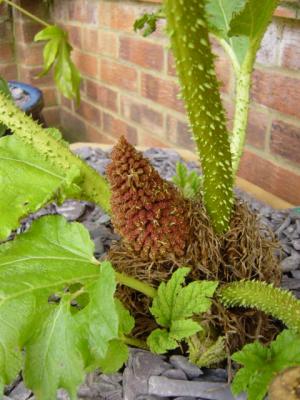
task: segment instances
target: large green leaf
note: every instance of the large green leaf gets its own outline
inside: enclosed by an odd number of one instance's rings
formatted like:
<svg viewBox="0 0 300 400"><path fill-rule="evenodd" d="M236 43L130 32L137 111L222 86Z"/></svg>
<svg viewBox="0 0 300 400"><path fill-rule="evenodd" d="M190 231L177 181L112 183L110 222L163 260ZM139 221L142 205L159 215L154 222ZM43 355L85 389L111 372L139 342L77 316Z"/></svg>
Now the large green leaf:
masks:
<svg viewBox="0 0 300 400"><path fill-rule="evenodd" d="M20 219L37 210L47 203L54 199L62 200L66 197L72 197L81 191L74 182L80 176L80 170L75 166L68 171L62 170L54 165L46 159L41 157L32 147L26 144L17 137L13 135L5 137L0 140L0 208L1 212L0 221L0 239L4 239L10 234L11 230L18 227Z"/></svg>
<svg viewBox="0 0 300 400"><path fill-rule="evenodd" d="M0 246L0 387L11 382L22 367L22 349L25 348L26 360L23 372L27 383L33 390L38 400L51 400L55 398L55 391L61 387L67 389L71 397L75 400L76 388L83 378L83 370L89 368L92 361L107 357L107 351L112 349L111 341L119 338L118 307L113 297L116 285L115 280L115 273L110 263L99 264L93 257L94 247L87 230L79 223L68 223L62 216L48 216L35 221L27 232ZM79 299L82 292L88 296L88 304L83 308L70 308L71 300ZM62 299L58 305L49 303L48 299L55 294ZM122 363L125 356L123 347ZM73 287L79 287L74 293ZM129 329L128 320L125 329Z"/></svg>

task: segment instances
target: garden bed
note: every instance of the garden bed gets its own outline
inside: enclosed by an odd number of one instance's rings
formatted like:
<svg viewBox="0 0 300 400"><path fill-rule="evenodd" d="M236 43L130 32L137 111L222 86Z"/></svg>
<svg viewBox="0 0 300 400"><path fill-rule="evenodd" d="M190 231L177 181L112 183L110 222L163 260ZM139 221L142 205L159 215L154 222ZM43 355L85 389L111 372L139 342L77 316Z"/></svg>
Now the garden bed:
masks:
<svg viewBox="0 0 300 400"><path fill-rule="evenodd" d="M178 355L173 355L169 358L159 356L140 350L132 350L131 355L123 374L119 373L110 376L98 374L93 374L87 377L86 383L80 388L79 395L81 399L134 400L176 399L181 400L205 399L228 400L233 399L227 382L228 374L226 370L219 368L215 369L199 368L190 364L185 357ZM282 287L290 290L300 299L300 214L294 209L276 209L252 197L238 188L236 192L237 197L244 199L252 210L258 213L261 221L269 226L281 242L282 250L276 253L281 262L281 267L283 274ZM20 230L26 229L32 219L45 214L62 214L70 221L78 221L83 223L89 231L95 245L95 256L98 260L104 257L113 242L119 240L119 236L114 233L109 216L90 203L68 201L61 206L53 204L42 210L24 222ZM176 163L183 160L178 153L172 150L150 149L144 153L163 177L170 180L176 171ZM85 147L79 147L75 151L101 174L105 173L106 166L110 161L109 155L110 151L99 148ZM5 391L9 399L22 400L32 399L31 392L25 389L22 382L19 380ZM195 162L187 162L188 169L201 172ZM60 392L58 399L68 399L64 392ZM239 395L239 399L245 398Z"/></svg>

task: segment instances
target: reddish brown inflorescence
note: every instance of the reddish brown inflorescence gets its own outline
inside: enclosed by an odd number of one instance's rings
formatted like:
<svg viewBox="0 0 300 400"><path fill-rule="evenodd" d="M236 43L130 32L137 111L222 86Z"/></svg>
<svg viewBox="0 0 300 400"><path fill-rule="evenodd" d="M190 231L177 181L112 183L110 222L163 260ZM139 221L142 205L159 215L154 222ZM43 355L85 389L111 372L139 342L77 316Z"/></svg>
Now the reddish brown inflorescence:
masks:
<svg viewBox="0 0 300 400"><path fill-rule="evenodd" d="M162 179L144 156L125 140L122 136L112 152L112 161L107 168L107 176L111 186L112 194L111 198L112 220L116 231L122 236L125 243L135 252L144 258L152 260L162 258L170 254L177 256L184 255L189 229L187 217L187 207L185 201L175 187L170 183Z"/></svg>

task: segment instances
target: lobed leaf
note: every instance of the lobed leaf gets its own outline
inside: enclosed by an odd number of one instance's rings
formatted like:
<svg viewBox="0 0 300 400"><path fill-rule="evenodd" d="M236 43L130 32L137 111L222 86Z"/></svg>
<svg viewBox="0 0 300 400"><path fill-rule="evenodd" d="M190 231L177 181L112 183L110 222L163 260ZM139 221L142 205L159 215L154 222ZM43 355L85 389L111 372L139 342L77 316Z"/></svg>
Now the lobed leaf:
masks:
<svg viewBox="0 0 300 400"><path fill-rule="evenodd" d="M10 383L22 368L26 384L34 391L36 400L51 400L56 397L56 389L65 388L72 399L76 399L77 388L84 378L84 372L101 366L106 372L121 366L128 354L127 348L121 341L123 332L129 332L133 325L132 317L114 298L116 284L114 271L110 263L106 262L99 264L93 257L94 246L86 229L79 223L68 223L62 216L48 216L35 221L27 232L0 246L0 319L1 323L0 338L0 387ZM87 301L76 307L73 306L73 299L80 299L81 294L87 294ZM60 304L53 304L48 301L55 294ZM122 314L126 320L119 324L119 318ZM25 364L23 358L23 348L25 355Z"/></svg>
<svg viewBox="0 0 300 400"><path fill-rule="evenodd" d="M52 24L36 34L34 40L37 41L48 41L43 50L44 66L41 76L47 74L52 66L54 66L54 78L58 88L64 96L70 99L75 97L79 103L80 97L80 91L79 93L81 79L80 74L71 59L71 54L72 48L68 41L68 36L66 32L59 27Z"/></svg>
<svg viewBox="0 0 300 400"><path fill-rule="evenodd" d="M152 307L149 309L154 316L158 324L167 329L157 329L150 334L147 340L148 345L153 352L162 353L177 347L179 342L189 337L202 330L201 325L190 318L194 314L198 314L207 311L211 304L211 299L216 289L218 283L206 281L198 282L193 282L182 288L186 276L190 272L190 268L184 267L176 270L173 274L170 280L166 283L162 282L158 288L156 297L154 297Z"/></svg>

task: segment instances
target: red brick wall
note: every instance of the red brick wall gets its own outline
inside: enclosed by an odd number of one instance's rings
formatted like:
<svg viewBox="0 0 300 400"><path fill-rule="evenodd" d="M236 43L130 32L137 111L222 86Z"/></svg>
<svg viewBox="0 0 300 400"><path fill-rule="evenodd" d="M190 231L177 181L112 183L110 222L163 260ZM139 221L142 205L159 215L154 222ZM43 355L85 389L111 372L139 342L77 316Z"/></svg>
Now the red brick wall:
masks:
<svg viewBox="0 0 300 400"><path fill-rule="evenodd" d="M17 71L15 60L14 50L14 46L13 27L11 16L11 10L3 2L0 6L0 75L7 79L14 79L16 75Z"/></svg>
<svg viewBox="0 0 300 400"><path fill-rule="evenodd" d="M171 54L168 48L168 40L163 32L163 23L155 34L145 39L132 31L133 21L144 12L155 9L160 1L116 0L54 0L52 19L67 29L74 49L74 60L83 75L81 94L82 101L79 107L68 100L60 97L60 110L61 124L68 138L73 141L93 141L112 144L121 134L126 135L133 144L165 146L180 146L194 150L182 103L178 98L178 85ZM252 100L246 150L241 163L240 175L292 203L300 205L300 18L300 13L295 8L299 0L290 0L278 8L258 55L251 94ZM233 111L234 78L231 66L220 47L214 46L218 58L216 62L219 78L222 82L223 99L228 115L228 123L231 127ZM39 45L31 44L30 29L24 25L30 23L22 18L21 25L23 29L17 28L17 37L22 39L21 47L29 48L37 52L19 51L22 57L22 75L31 81L33 73L40 68ZM54 101L52 106L56 119L58 115L55 96L50 80L41 83L49 92L48 97ZM41 13L36 0L21 1Z"/></svg>

